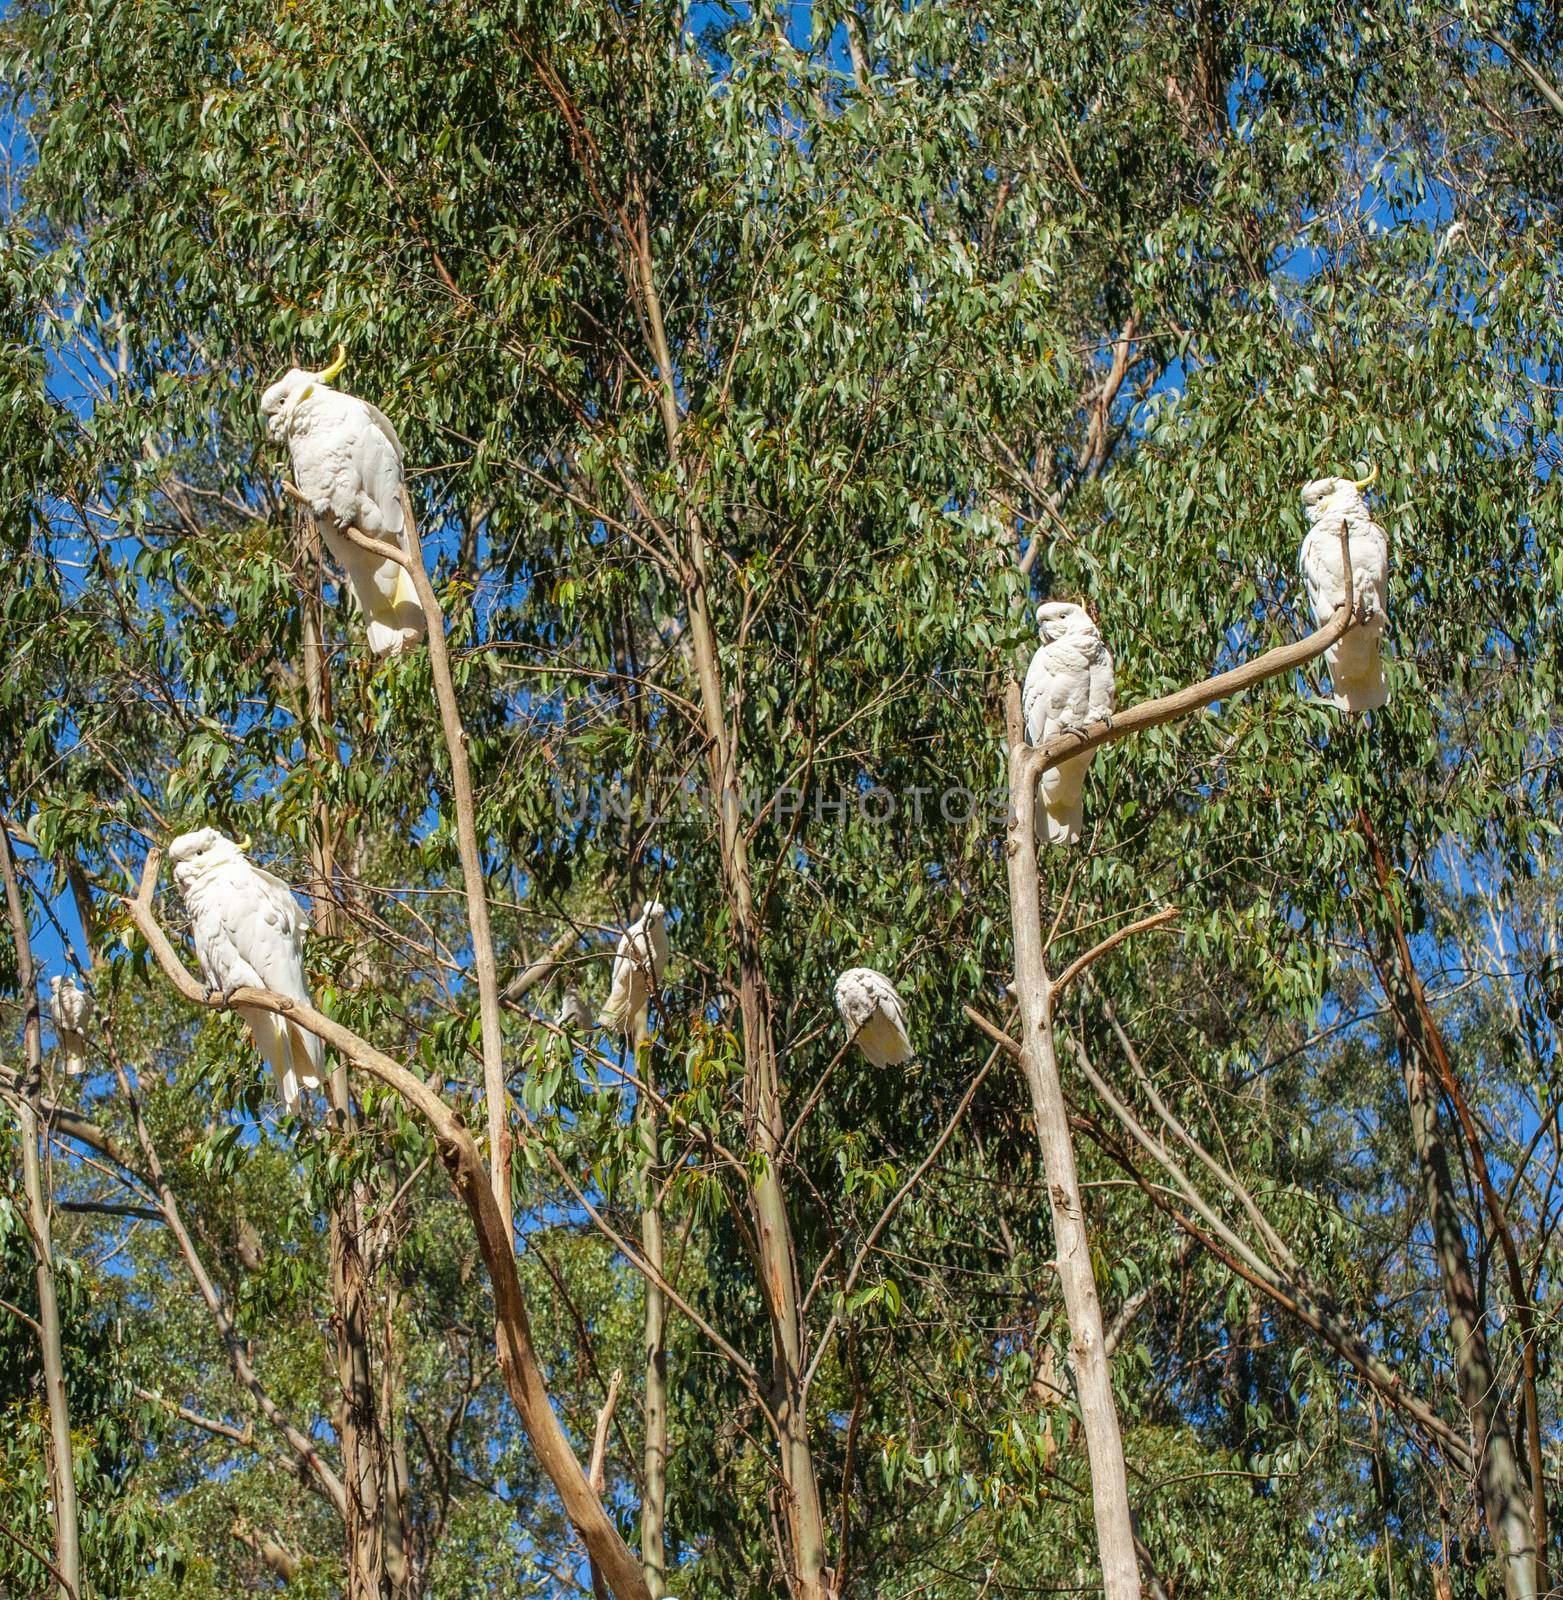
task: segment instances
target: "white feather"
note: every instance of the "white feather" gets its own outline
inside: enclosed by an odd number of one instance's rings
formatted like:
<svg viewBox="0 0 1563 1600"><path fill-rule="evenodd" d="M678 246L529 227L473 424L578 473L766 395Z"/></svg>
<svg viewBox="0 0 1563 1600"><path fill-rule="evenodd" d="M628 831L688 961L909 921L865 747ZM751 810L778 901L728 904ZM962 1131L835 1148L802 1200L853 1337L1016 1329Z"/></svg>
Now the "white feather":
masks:
<svg viewBox="0 0 1563 1600"><path fill-rule="evenodd" d="M901 1064L914 1056L901 998L889 979L874 969L862 967L845 970L836 980L834 995L836 1006L846 1025L850 1041L854 1040L870 1063L881 1068Z"/></svg>
<svg viewBox="0 0 1563 1600"><path fill-rule="evenodd" d="M557 1026L564 1030L589 1031L591 1027L591 1018L589 1010L576 985L572 984L566 988L555 1021Z"/></svg>
<svg viewBox="0 0 1563 1600"><path fill-rule="evenodd" d="M1385 530L1373 522L1357 485L1350 479L1326 478L1306 484L1301 494L1310 526L1301 549L1301 565L1317 625L1325 624L1346 599L1340 535L1343 522L1347 528L1354 599L1359 615L1367 615L1324 653L1331 680L1331 702L1347 713L1358 714L1384 706L1390 697L1383 669L1382 639L1387 619L1389 543Z"/></svg>
<svg viewBox="0 0 1563 1600"><path fill-rule="evenodd" d="M427 626L408 572L396 562L363 551L342 535L346 528L407 548L402 492L403 472L401 444L387 418L371 404L330 387L315 374L294 368L266 390L260 403L272 439L289 444L295 484L314 512L326 546L346 575L365 618L370 648L377 656L396 653L424 636Z"/></svg>
<svg viewBox="0 0 1563 1600"><path fill-rule="evenodd" d="M175 880L190 916L196 953L209 986L225 993L244 985L270 989L295 1001L313 1005L303 963L305 916L289 887L278 878L252 864L233 841L208 827L179 837L169 847ZM291 1113L299 1106L302 1088L319 1088L323 1074L323 1041L287 1018L254 1007L236 1007L250 1029L258 1049L274 1070L285 1106Z"/></svg>
<svg viewBox="0 0 1563 1600"><path fill-rule="evenodd" d="M50 1014L58 1045L64 1050L67 1074L73 1076L83 1074L88 1044L85 1029L95 1013L94 1002L88 994L79 988L72 976L55 976L50 979Z"/></svg>
<svg viewBox="0 0 1563 1600"><path fill-rule="evenodd" d="M669 958L670 948L665 925L665 909L660 902L645 902L640 919L625 930L619 942L613 964L610 991L599 1018L603 1027L626 1032L635 1048L644 1041L648 1032L648 1004L650 992L659 987Z"/></svg>
<svg viewBox="0 0 1563 1600"><path fill-rule="evenodd" d="M1028 740L1037 747L1061 733L1082 728L1109 717L1117 704L1113 661L1094 623L1082 607L1070 602L1049 602L1039 605L1037 615L1043 641L1030 663L1023 686L1023 706ZM1036 825L1039 837L1055 843L1077 843L1083 826L1083 787L1092 752L1067 759L1042 776Z"/></svg>

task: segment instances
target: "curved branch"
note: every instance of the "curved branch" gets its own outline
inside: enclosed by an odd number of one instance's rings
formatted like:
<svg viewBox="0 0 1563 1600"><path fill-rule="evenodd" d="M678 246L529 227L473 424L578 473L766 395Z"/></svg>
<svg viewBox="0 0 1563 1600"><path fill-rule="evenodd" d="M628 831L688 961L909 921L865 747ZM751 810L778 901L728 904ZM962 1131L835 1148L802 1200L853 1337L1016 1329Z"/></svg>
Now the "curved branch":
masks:
<svg viewBox="0 0 1563 1600"><path fill-rule="evenodd" d="M1051 987L1049 1003L1056 1003L1057 997L1067 984L1082 973L1102 956L1137 933L1162 925L1175 919L1179 914L1179 908L1173 906L1124 926L1098 943L1066 967Z"/></svg>
<svg viewBox="0 0 1563 1600"><path fill-rule="evenodd" d="M1080 729L1065 731L1041 746L1028 746L1019 752L1023 780L1035 784L1043 774L1072 757L1144 730L1168 723L1302 665L1320 656L1346 633L1355 621L1349 602L1336 610L1328 623L1296 642L1275 648L1246 663L1165 696L1140 703L1123 712Z"/></svg>
<svg viewBox="0 0 1563 1600"><path fill-rule="evenodd" d="M165 975L187 1002L211 1011L245 1006L284 1016L319 1037L356 1067L393 1090L426 1119L453 1188L469 1213L494 1294L498 1364L537 1459L558 1491L564 1510L620 1600L652 1600L641 1569L595 1495L552 1406L533 1339L528 1309L517 1273L509 1216L495 1198L475 1140L455 1110L425 1081L333 1018L270 990L241 986L226 996L211 994L185 967L153 913L151 903L162 853L154 848L147 857L137 895L127 903L129 914Z"/></svg>

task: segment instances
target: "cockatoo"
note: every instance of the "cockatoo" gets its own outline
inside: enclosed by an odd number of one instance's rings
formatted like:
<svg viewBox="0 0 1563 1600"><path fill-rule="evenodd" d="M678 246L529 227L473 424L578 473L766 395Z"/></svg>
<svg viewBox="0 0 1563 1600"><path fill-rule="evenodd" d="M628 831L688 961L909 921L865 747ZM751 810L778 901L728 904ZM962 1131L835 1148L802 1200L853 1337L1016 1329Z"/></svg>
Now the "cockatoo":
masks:
<svg viewBox="0 0 1563 1600"><path fill-rule="evenodd" d="M1032 658L1023 686L1023 706L1028 740L1035 747L1066 731L1078 730L1110 717L1117 701L1113 661L1093 621L1081 605L1062 601L1046 601L1036 611L1043 642ZM1078 843L1083 823L1083 787L1092 752L1065 759L1041 777L1037 833L1052 843Z"/></svg>
<svg viewBox="0 0 1563 1600"><path fill-rule="evenodd" d="M95 1006L90 996L78 987L73 977L55 975L50 979L50 1014L58 1043L65 1053L67 1075L81 1075L84 1071L88 1042L84 1031L95 1013Z"/></svg>
<svg viewBox="0 0 1563 1600"><path fill-rule="evenodd" d="M1361 492L1376 478L1376 469L1363 481L1332 477L1312 481L1302 489L1302 500L1310 526L1301 548L1301 565L1317 625L1323 626L1346 599L1340 534L1343 522L1348 531L1354 607L1360 620L1324 653L1330 676L1332 704L1352 715L1383 707L1390 698L1382 660L1382 637L1387 619L1389 546L1386 531L1372 521Z"/></svg>
<svg viewBox="0 0 1563 1600"><path fill-rule="evenodd" d="M845 970L836 981L834 992L835 1004L847 1027L850 1042L854 1039L866 1058L876 1067L886 1067L900 1064L912 1058L914 1052L910 1041L902 1002L891 981L878 971L864 967Z"/></svg>
<svg viewBox="0 0 1563 1600"><path fill-rule="evenodd" d="M602 1027L626 1032L637 1049L648 1034L648 1002L650 991L659 986L671 951L665 926L666 908L659 902L649 901L644 904L641 917L624 932L618 944L612 970L610 992L599 1017Z"/></svg>
<svg viewBox="0 0 1563 1600"><path fill-rule="evenodd" d="M261 405L270 438L289 445L296 487L313 511L328 549L349 580L366 620L370 650L377 656L395 654L424 636L427 627L409 572L394 561L379 558L351 543L341 530L351 527L370 537L407 548L404 510L402 448L392 424L373 404L328 386L345 365L345 350L339 349L335 362L316 373L293 368L263 393Z"/></svg>
<svg viewBox="0 0 1563 1600"><path fill-rule="evenodd" d="M591 1027L591 1016L577 986L572 983L567 988L562 999L555 1021L558 1028L580 1032L588 1032Z"/></svg>
<svg viewBox="0 0 1563 1600"><path fill-rule="evenodd" d="M176 837L169 849L175 880L190 916L197 957L209 986L226 994L243 985L269 989L303 1004L313 1005L303 963L305 916L286 883L249 862L239 845L210 827ZM253 1007L239 1006L237 1010L248 1026L260 1052L273 1068L285 1107L291 1114L300 1105L301 1087L319 1088L323 1072L323 1043L318 1037L282 1016Z"/></svg>

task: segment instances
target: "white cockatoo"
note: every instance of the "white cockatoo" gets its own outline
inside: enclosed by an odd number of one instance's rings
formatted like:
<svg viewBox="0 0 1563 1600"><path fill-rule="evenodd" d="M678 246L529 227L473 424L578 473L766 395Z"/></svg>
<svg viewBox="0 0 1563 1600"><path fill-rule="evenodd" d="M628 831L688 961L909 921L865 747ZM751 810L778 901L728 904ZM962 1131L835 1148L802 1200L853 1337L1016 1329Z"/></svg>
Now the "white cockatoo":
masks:
<svg viewBox="0 0 1563 1600"><path fill-rule="evenodd" d="M1386 531L1373 522L1361 492L1376 478L1376 469L1363 480L1330 477L1312 481L1302 489L1302 500L1310 526L1301 548L1301 565L1317 625L1323 626L1347 598L1340 536L1343 523L1348 534L1354 607L1360 620L1325 652L1334 705L1353 715L1385 706L1390 697L1382 660L1382 637L1387 619L1389 546Z"/></svg>
<svg viewBox="0 0 1563 1600"><path fill-rule="evenodd" d="M73 977L55 975L50 979L50 1014L58 1043L65 1053L67 1075L82 1075L88 1043L84 1030L96 1012L92 998L78 986Z"/></svg>
<svg viewBox="0 0 1563 1600"><path fill-rule="evenodd" d="M1081 604L1062 601L1046 601L1036 609L1042 641L1029 666L1023 686L1023 706L1027 737L1033 746L1042 746L1058 734L1083 728L1110 717L1116 703L1114 664L1097 628ZM1078 843L1083 823L1083 787L1092 752L1068 758L1041 778L1037 826L1038 836L1055 843Z"/></svg>
<svg viewBox="0 0 1563 1600"><path fill-rule="evenodd" d="M264 392L260 403L271 439L289 445L296 487L314 513L327 547L347 576L366 620L370 649L377 657L396 653L423 637L427 627L410 575L400 564L364 551L342 535L345 527L407 549L403 494L403 450L391 422L371 403L328 386L345 365L345 350L339 349L335 362L316 373L293 368Z"/></svg>
<svg viewBox="0 0 1563 1600"><path fill-rule="evenodd" d="M650 901L645 902L640 919L624 931L618 944L612 969L610 992L599 1017L603 1027L628 1033L635 1048L648 1036L648 995L660 985L671 952L665 924L666 910L660 902Z"/></svg>
<svg viewBox="0 0 1563 1600"><path fill-rule="evenodd" d="M302 961L306 916L286 883L248 861L240 846L210 827L176 837L169 849L175 880L190 916L197 957L209 986L226 994L243 985L269 989L298 1002L313 1005ZM237 1009L276 1076L285 1107L291 1114L301 1102L301 1087L319 1088L323 1074L323 1041L284 1016L241 1005Z"/></svg>
<svg viewBox="0 0 1563 1600"><path fill-rule="evenodd" d="M589 1032L592 1024L590 1012L577 986L572 983L565 989L555 1021L557 1027L568 1031Z"/></svg>
<svg viewBox="0 0 1563 1600"><path fill-rule="evenodd" d="M854 1039L866 1058L877 1067L888 1067L908 1061L914 1054L900 997L889 979L874 969L861 967L845 970L836 980L834 992L835 1004L847 1027L849 1042Z"/></svg>

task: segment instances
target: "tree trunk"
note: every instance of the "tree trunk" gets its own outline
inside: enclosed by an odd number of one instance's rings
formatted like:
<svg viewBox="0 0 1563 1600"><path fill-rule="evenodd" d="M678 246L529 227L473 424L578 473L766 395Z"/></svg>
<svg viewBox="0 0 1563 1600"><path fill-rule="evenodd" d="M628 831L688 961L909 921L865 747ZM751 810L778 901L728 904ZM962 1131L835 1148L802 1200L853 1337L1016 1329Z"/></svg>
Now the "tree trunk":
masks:
<svg viewBox="0 0 1563 1600"><path fill-rule="evenodd" d="M662 1600L667 1593L665 1540L666 1474L668 1442L666 1333L667 1311L665 1295L657 1283L645 1278L644 1341L645 1348L643 1489L641 1507L641 1555L647 1586L653 1600ZM641 1242L646 1261L661 1275L664 1267L663 1224L658 1194L658 1122L656 1104L650 1095L641 1095L641 1134L646 1152L644 1175L647 1196L641 1210ZM642 1079L653 1088L650 1047L640 1051Z"/></svg>
<svg viewBox="0 0 1563 1600"><path fill-rule="evenodd" d="M1030 1094L1034 1123L1043 1159L1055 1241L1056 1263L1070 1328L1070 1354L1091 1472L1091 1487L1105 1600L1140 1600L1141 1584L1124 1457L1100 1307L1090 1258L1089 1239L1054 1041L1051 984L1045 963L1035 831L1035 776L1027 760L1018 685L1009 685L1006 718L1010 755L1011 812L1007 856L1015 955L1015 985L1022 1021L1021 1064Z"/></svg>
<svg viewBox="0 0 1563 1600"><path fill-rule="evenodd" d="M340 1397L338 1427L345 1498L345 1600L383 1600L385 1584L385 1493L389 1465L372 1366L372 1250L366 1245L364 1216L370 1199L366 1184L358 1182L331 1210L329 1233L334 1349ZM302 627L302 678L306 699L303 718L317 760L338 760L335 741L327 735L331 714L331 688L324 646L320 535L313 515L301 513L304 550L300 582L307 596ZM315 928L330 938L344 931L335 892L336 829L323 803L317 802L310 839ZM346 1063L333 1061L329 1079L333 1118L339 1137L351 1136L355 1123ZM354 976L362 978L361 963L354 961Z"/></svg>
<svg viewBox="0 0 1563 1600"><path fill-rule="evenodd" d="M413 1600L417 1592L413 1565L408 1548L408 1466L407 1462L403 1363L397 1337L396 1318L401 1292L393 1274L389 1273L382 1319L382 1432L386 1446L386 1472L383 1497L383 1571L390 1600Z"/></svg>
<svg viewBox="0 0 1563 1600"><path fill-rule="evenodd" d="M0 819L0 865L16 955L19 992L24 1011L24 1051L25 1075L18 1103L28 1227L34 1253L39 1316L37 1325L49 1428L48 1460L54 1512L54 1550L60 1593L69 1600L81 1595L79 1520L67 1392L65 1384L62 1331L53 1268L52 1231L40 1156L38 1111L42 1072L41 1022L37 989L38 979L15 860L4 821Z"/></svg>
<svg viewBox="0 0 1563 1600"><path fill-rule="evenodd" d="M738 959L746 1092L754 1140L764 1160L750 1193L764 1292L773 1333L773 1412L777 1432L792 1569L788 1580L797 1600L824 1600L826 1557L824 1518L807 1426L801 1294L782 1172L785 1133L770 1012L743 820L735 738L728 728L720 675L719 653L709 606L704 535L697 516L687 517L688 565L684 580L719 828L723 884L732 912ZM656 346L666 354L658 316Z"/></svg>
<svg viewBox="0 0 1563 1600"><path fill-rule="evenodd" d="M1392 1004L1403 1047L1408 1040L1424 1070L1431 1068L1454 1108L1504 1263L1522 1341L1521 1382L1529 1459L1532 1521L1529 1537L1535 1560L1528 1592L1549 1592L1546 1479L1539 1408L1535 1313L1510 1221L1490 1175L1478 1128L1459 1083L1443 1037L1418 974L1391 889L1390 871L1365 808L1359 818L1383 894L1382 907L1389 934L1387 946L1374 960ZM1476 1303L1476 1329L1485 1340L1480 1305ZM1435 1139L1437 1135L1436 1104L1428 1101Z"/></svg>
<svg viewBox="0 0 1563 1600"><path fill-rule="evenodd" d="M1439 1127L1436 1104L1418 1043L1419 1027L1401 1012L1408 999L1397 965L1389 968L1411 1127L1449 1319L1449 1337L1460 1395L1470 1421L1481 1497L1492 1543L1501 1563L1506 1600L1531 1600L1537 1595L1534 1538L1519 1464L1508 1432L1487 1342L1484 1322L1455 1199L1455 1189Z"/></svg>
<svg viewBox="0 0 1563 1600"><path fill-rule="evenodd" d="M345 1600L383 1600L383 1489L387 1456L371 1366L369 1272L362 1251L362 1198L357 1183L332 1214L330 1225L331 1272L336 1365L340 1389L339 1434L342 1456L342 1478L347 1494L346 1540L347 1560Z"/></svg>

